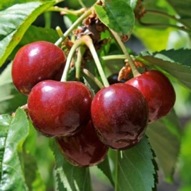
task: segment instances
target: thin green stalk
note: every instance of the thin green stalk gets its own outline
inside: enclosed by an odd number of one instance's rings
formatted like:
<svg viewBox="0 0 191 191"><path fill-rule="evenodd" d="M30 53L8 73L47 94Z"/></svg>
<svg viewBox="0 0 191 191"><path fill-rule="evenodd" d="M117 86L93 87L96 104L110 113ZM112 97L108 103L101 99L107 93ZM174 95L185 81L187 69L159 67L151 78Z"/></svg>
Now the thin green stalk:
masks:
<svg viewBox="0 0 191 191"><path fill-rule="evenodd" d="M108 87L109 85L109 83L106 77L104 72L100 61L95 48L93 44L92 39L88 36L84 36L82 37L84 40L84 42L88 47L91 53L97 68L103 83L105 87Z"/></svg>
<svg viewBox="0 0 191 191"><path fill-rule="evenodd" d="M102 83L97 79L99 78L97 78L88 70L84 68L83 71L83 73L91 79L93 79L91 80L95 82L95 83L100 89L104 87Z"/></svg>
<svg viewBox="0 0 191 191"><path fill-rule="evenodd" d="M55 43L55 45L59 46L64 39L79 25L83 20L91 14L92 10L90 9L86 11L71 25L71 26L63 35L63 36L58 39Z"/></svg>
<svg viewBox="0 0 191 191"><path fill-rule="evenodd" d="M63 82L67 81L67 76L70 66L71 61L76 50L79 46L83 44L83 41L80 39L76 41L70 50L69 54L68 55L64 70L62 76L61 81Z"/></svg>
<svg viewBox="0 0 191 191"><path fill-rule="evenodd" d="M127 58L124 54L120 55L112 55L104 56L101 58L105 61L112 60L123 60Z"/></svg>
<svg viewBox="0 0 191 191"><path fill-rule="evenodd" d="M61 28L58 26L56 28L56 32L58 33L59 37L62 37L63 36L63 32Z"/></svg>
<svg viewBox="0 0 191 191"><path fill-rule="evenodd" d="M53 6L55 7L51 7L49 10L49 11L60 12L62 14L67 15L68 14L78 16L84 13L86 9L84 8L79 9L77 10L73 10L66 8L59 7L57 6Z"/></svg>
<svg viewBox="0 0 191 191"><path fill-rule="evenodd" d="M78 81L80 79L81 65L82 60L83 56L83 55L85 51L83 48L84 47L79 47L77 51L78 51L77 55L77 59L75 63L76 72L76 76L75 76Z"/></svg>
<svg viewBox="0 0 191 191"><path fill-rule="evenodd" d="M85 8L86 7L82 0L78 0L79 4L83 7Z"/></svg>
<svg viewBox="0 0 191 191"><path fill-rule="evenodd" d="M44 14L45 24L45 28L50 28L51 26L51 12L45 12Z"/></svg>
<svg viewBox="0 0 191 191"><path fill-rule="evenodd" d="M115 31L111 30L110 30L113 36L120 47L122 51L127 59L132 70L133 76L136 76L140 75L140 74L135 66L133 61L126 48L123 42L122 42L120 37Z"/></svg>
<svg viewBox="0 0 191 191"><path fill-rule="evenodd" d="M69 53L67 59L61 80L62 81L66 81L67 79L67 75L70 65L72 58L77 48L81 45L86 45L89 49L91 53L97 68L103 83L105 87L109 86L109 83L106 77L104 72L100 61L95 48L93 44L92 39L88 36L83 36L78 40L76 40Z"/></svg>

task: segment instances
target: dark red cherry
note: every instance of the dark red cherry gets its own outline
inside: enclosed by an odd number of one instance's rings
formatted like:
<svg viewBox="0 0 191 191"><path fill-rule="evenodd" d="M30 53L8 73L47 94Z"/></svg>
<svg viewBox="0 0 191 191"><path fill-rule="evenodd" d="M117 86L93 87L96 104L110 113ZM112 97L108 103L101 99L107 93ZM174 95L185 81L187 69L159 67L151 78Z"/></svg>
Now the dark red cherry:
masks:
<svg viewBox="0 0 191 191"><path fill-rule="evenodd" d="M118 73L113 73L115 74L111 74L110 77L109 75L107 79L110 85L113 84L118 83L122 83L126 81L124 80L120 80L119 82L118 77Z"/></svg>
<svg viewBox="0 0 191 191"><path fill-rule="evenodd" d="M59 145L63 154L68 161L72 164L76 166L90 166L95 165L103 161L107 153L108 149L108 147L100 141L96 133L91 121L89 121L89 122L86 126L82 127L80 131L76 134L73 136L65 137L61 137L57 138L57 142Z"/></svg>
<svg viewBox="0 0 191 191"><path fill-rule="evenodd" d="M147 125L148 117L148 110L146 101L140 91L130 85L121 83L118 83L102 89L97 93L93 99L91 107L91 115L93 123L102 142L114 149L125 149L131 147L139 142L143 136Z"/></svg>
<svg viewBox="0 0 191 191"><path fill-rule="evenodd" d="M36 129L42 133L48 136L66 136L74 134L78 131L80 126L85 125L89 121L90 117L90 107L92 98L91 93L87 87L83 83L75 81L63 82L56 81L50 80L40 82L33 87L29 95L28 100L28 112L31 119Z"/></svg>
<svg viewBox="0 0 191 191"><path fill-rule="evenodd" d="M135 87L143 94L148 103L149 111L149 122L152 122L166 115L172 108L175 102L176 97L174 89L171 83L167 77L162 73L159 71L155 70L151 70L144 73L126 82L126 83Z"/></svg>
<svg viewBox="0 0 191 191"><path fill-rule="evenodd" d="M32 87L39 82L47 79L60 80L61 76L61 72L59 71L62 71L64 67L66 59L64 52L58 47L52 43L44 41L38 41L26 45L24 46L17 52L13 61L12 70L12 76L13 82L17 89L22 93L28 95L31 90Z"/></svg>

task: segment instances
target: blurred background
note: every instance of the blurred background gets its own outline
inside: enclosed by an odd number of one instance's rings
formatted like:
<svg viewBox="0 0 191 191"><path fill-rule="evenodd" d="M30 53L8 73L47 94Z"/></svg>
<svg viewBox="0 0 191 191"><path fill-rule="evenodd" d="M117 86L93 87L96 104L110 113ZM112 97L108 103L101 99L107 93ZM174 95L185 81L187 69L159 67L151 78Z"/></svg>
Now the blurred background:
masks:
<svg viewBox="0 0 191 191"><path fill-rule="evenodd" d="M160 191L191 191L191 138L191 91L174 81L173 85L174 85L177 97L175 108L176 113L180 121L180 125L182 130L182 142L180 154L177 163L177 168L175 169L173 182L169 182L169 180L165 180L163 173L164 172L158 171L158 178L159 176L157 190ZM191 43L190 36L185 32L184 32L170 28L146 28L144 27L139 29L135 28L135 31L128 42L127 41L127 46L131 49L138 55L141 51L148 50L153 52L155 51L159 51L163 49L168 49L191 48ZM49 144L47 138L40 136L38 136L36 144L35 155L39 157L39 166L43 179L49 186L49 191L53 190L52 181L49 181L53 178L50 173L46 172L51 171L54 166L54 158L51 151L47 149ZM56 12L46 13L38 18L34 23L35 26L48 27L55 29L59 25L64 32L67 27L67 23L65 17ZM93 184L94 191L113 191L107 179L96 167L92 167L91 170L92 174ZM157 8L157 6L171 13L174 12L173 8L169 6L167 7L164 0L160 0L156 2L149 0L145 0L145 6L151 8ZM83 3L83 1L71 0L60 3L59 6L66 7L70 7L70 9L77 9L81 7L80 2ZM7 61L7 64L0 68L0 73L4 71L10 61ZM30 148L30 144L35 140L32 139L27 142L27 147ZM94 1L90 0L87 4L91 5ZM37 136L35 131L34 133L33 131L34 137ZM23 102L27 99L23 98ZM43 150L37 148L45 148ZM44 156L46 156L46 160L44 160ZM7 7L9 6L7 3Z"/></svg>

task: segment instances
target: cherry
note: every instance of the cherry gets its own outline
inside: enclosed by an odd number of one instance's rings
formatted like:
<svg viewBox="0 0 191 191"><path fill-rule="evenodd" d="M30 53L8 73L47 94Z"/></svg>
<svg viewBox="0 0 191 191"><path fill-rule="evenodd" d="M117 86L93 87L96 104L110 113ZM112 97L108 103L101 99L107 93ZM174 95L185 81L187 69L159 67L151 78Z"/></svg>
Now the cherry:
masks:
<svg viewBox="0 0 191 191"><path fill-rule="evenodd" d="M32 87L40 81L48 79L51 79L56 80L56 79L60 80L61 76L61 72L59 71L62 71L64 67L66 59L64 52L60 48L53 44L49 42L43 41L38 41L26 45L19 49L19 51L17 52L13 61L12 70L12 76L13 82L17 89L22 93L28 95L31 90Z"/></svg>
<svg viewBox="0 0 191 191"><path fill-rule="evenodd" d="M118 77L118 73L113 73L115 74L111 74L110 77L109 75L107 79L110 85L112 84L126 82L124 80L120 80L119 82Z"/></svg>
<svg viewBox="0 0 191 191"><path fill-rule="evenodd" d="M89 122L86 126L82 127L80 131L76 134L74 136L64 137L60 137L56 139L58 144L59 144L61 150L66 159L72 164L78 166L90 166L95 165L103 161L107 153L108 149L108 147L100 141L96 133L91 121L89 121Z"/></svg>
<svg viewBox="0 0 191 191"><path fill-rule="evenodd" d="M148 103L149 111L149 122L152 122L166 115L170 111L173 106L175 102L176 97L174 89L171 83L167 77L162 73L159 71L155 70L151 70L144 73L126 82L126 83L135 87L141 91Z"/></svg>
<svg viewBox="0 0 191 191"><path fill-rule="evenodd" d="M31 119L36 129L45 135L50 136L67 136L76 133L81 125L85 125L89 121L90 115L90 107L92 98L91 93L87 87L83 83L75 81L66 82L62 82L50 80L46 80L38 83L32 89L28 97L28 112Z"/></svg>
<svg viewBox="0 0 191 191"><path fill-rule="evenodd" d="M93 123L102 142L114 149L125 149L131 147L139 142L142 137L143 137L145 129L147 125L148 117L148 107L145 99L139 90L127 84L123 83L117 83L105 88L104 88L97 92L97 93L93 99L91 107L91 115Z"/></svg>

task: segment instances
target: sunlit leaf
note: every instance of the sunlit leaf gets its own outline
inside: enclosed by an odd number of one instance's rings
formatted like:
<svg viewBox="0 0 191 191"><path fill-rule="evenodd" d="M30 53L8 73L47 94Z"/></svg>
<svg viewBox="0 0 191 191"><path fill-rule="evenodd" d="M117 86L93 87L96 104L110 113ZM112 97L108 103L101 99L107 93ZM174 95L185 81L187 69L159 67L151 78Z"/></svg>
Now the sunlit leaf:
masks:
<svg viewBox="0 0 191 191"><path fill-rule="evenodd" d="M134 26L135 20L133 9L130 7L129 3L123 0L115 0L109 1L111 0L106 0L104 6L101 6L96 4L94 7L97 14L100 20L107 26L117 32L121 34L127 34L131 33Z"/></svg>
<svg viewBox="0 0 191 191"><path fill-rule="evenodd" d="M191 121L189 121L186 126L185 129L182 139L181 152L180 159L181 167L180 172L181 186L180 191L187 191L191 190L191 182L190 184L191 177L191 173L190 168L191 160L190 155L191 157L191 148L190 150L191 141L190 136L191 138Z"/></svg>
<svg viewBox="0 0 191 191"><path fill-rule="evenodd" d="M91 187L90 176L89 168L81 167L77 167L72 165L65 160L59 149L58 145L54 142L52 144L52 149L55 157L56 163L55 170L54 168L55 182L55 190L58 191L62 190L63 191L91 191Z"/></svg>
<svg viewBox="0 0 191 191"><path fill-rule="evenodd" d="M46 187L41 177L38 169L37 162L33 156L24 152L23 151L22 155L24 166L24 173L25 175L26 183L30 191L45 191L46 189Z"/></svg>
<svg viewBox="0 0 191 191"><path fill-rule="evenodd" d="M96 1L97 0L87 0L89 1L85 0L81 0L82 3L83 1L83 4L87 7L89 7L93 5ZM79 0L79 2L80 2L80 1Z"/></svg>
<svg viewBox="0 0 191 191"><path fill-rule="evenodd" d="M41 191L50 189L51 190L54 186L53 165L55 162L54 157L49 145L49 138L46 137L40 134L33 126L31 121L29 121L30 128L29 130L29 134L26 139L23 146L23 157L25 169L24 170L26 176L31 173L30 177L26 177L27 185L32 189L35 191L37 190ZM45 161L45 157L46 155L46 159Z"/></svg>
<svg viewBox="0 0 191 191"><path fill-rule="evenodd" d="M154 123L149 125L147 129L147 134L149 138L149 140L158 160L158 162L164 173L165 177L168 181L172 181L173 179L174 170L176 166L178 157L179 156L181 139L181 133L178 119L174 112L172 111L169 115L162 119Z"/></svg>
<svg viewBox="0 0 191 191"><path fill-rule="evenodd" d="M113 151L112 156L114 163L114 174L115 186L115 190L120 191L128 190L129 191L152 191L155 187L156 179L155 181L156 175L156 170L154 162L154 158L153 153L149 144L146 138L144 138L139 144L125 151Z"/></svg>
<svg viewBox="0 0 191 191"><path fill-rule="evenodd" d="M181 49L177 50L166 50L159 52L158 52L151 54L147 53L142 55L141 58L145 60L145 64L147 64L153 67L157 67L169 73L178 80L182 83L189 88L191 88L191 74L190 76L191 70L191 61L190 63L191 57L191 50L189 49Z"/></svg>
<svg viewBox="0 0 191 191"><path fill-rule="evenodd" d="M20 106L24 105L26 102L27 97L19 93L16 89L12 82L11 75L11 65L10 63L0 76L0 89L4 91L0 91L0 114L9 113L13 112Z"/></svg>
<svg viewBox="0 0 191 191"><path fill-rule="evenodd" d="M15 4L22 3L30 2L32 0L8 0L4 1L5 0L1 1L0 2L0 10L3 9L4 9L11 6Z"/></svg>
<svg viewBox="0 0 191 191"><path fill-rule="evenodd" d="M184 23L187 26L191 29L191 10L190 12L191 8L191 0L182 1L178 0L166 0L169 2L179 15L180 17L180 22Z"/></svg>
<svg viewBox="0 0 191 191"><path fill-rule="evenodd" d="M54 29L48 28L38 27L31 25L25 33L22 39L19 43L14 49L12 53L9 57L9 59L13 59L15 55L15 54L19 49L20 48L26 44L37 41L46 41L50 42L55 43L58 38L59 38L57 33Z"/></svg>
<svg viewBox="0 0 191 191"><path fill-rule="evenodd" d="M55 3L52 1L50 2L43 3L39 2L32 2L21 4L16 4L2 11L0 11L0 59L0 66L4 63L17 44L19 43L22 38L24 34L28 28L36 18L51 6Z"/></svg>
<svg viewBox="0 0 191 191"><path fill-rule="evenodd" d="M28 134L29 127L28 120L26 114L23 110L19 109L18 109L13 118L10 118L3 116L0 117L0 131L1 137L0 146L1 150L0 154L0 165L1 163L0 172L0 186L1 190L13 190L18 191L23 190L28 190L25 180L22 168L22 162L20 161L19 154L19 149L21 152L22 148L22 144L27 136ZM3 133L4 136L2 136L2 133L6 127L7 131L5 135L5 133Z"/></svg>
<svg viewBox="0 0 191 191"><path fill-rule="evenodd" d="M20 44L24 44L23 45L34 41L38 41L42 40L51 42L53 43L59 38L57 33L54 29L48 28L38 27L31 25L28 29L23 37L23 38L20 43Z"/></svg>
<svg viewBox="0 0 191 191"><path fill-rule="evenodd" d="M114 187L114 181L113 180L112 173L109 163L108 157L106 157L106 159L101 163L97 165L100 170L104 173L109 180Z"/></svg>

